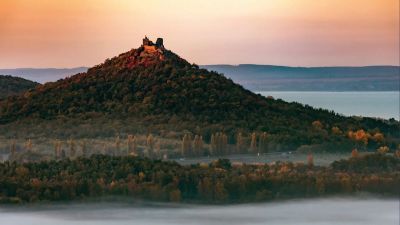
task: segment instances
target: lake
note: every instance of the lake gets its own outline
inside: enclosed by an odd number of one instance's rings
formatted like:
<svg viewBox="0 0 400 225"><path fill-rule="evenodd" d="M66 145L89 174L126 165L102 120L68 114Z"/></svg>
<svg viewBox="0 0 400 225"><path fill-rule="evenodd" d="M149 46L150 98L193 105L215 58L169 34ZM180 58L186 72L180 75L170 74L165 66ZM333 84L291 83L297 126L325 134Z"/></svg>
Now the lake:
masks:
<svg viewBox="0 0 400 225"><path fill-rule="evenodd" d="M0 224L15 225L65 225L69 224L82 225L176 225L198 225L202 224L217 225L259 225L263 224L284 225L359 225L398 225L399 219L399 203L397 199L389 200L370 198L365 199L355 198L334 198L277 202L258 204L252 204L221 206L201 206L164 204L100 203L52 205L10 206L0 206Z"/></svg>
<svg viewBox="0 0 400 225"><path fill-rule="evenodd" d="M328 109L347 116L357 116L376 117L388 119L393 118L399 120L400 109L399 102L399 92L393 91L388 92L257 92L260 94L266 96L272 96L276 99L281 99L290 102L296 102L309 105L318 108Z"/></svg>

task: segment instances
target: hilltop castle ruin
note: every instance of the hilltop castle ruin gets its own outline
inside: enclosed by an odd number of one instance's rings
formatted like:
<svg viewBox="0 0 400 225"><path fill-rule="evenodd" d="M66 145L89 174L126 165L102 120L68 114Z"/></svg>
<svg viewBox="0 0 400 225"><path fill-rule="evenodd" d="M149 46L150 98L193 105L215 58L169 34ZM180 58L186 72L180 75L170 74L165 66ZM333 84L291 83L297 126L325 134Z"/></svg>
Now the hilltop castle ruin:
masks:
<svg viewBox="0 0 400 225"><path fill-rule="evenodd" d="M146 35L144 39L143 38L143 42L142 46L146 49L153 49L154 47L154 50L159 49L164 49L163 40L163 38L157 38L155 45Z"/></svg>

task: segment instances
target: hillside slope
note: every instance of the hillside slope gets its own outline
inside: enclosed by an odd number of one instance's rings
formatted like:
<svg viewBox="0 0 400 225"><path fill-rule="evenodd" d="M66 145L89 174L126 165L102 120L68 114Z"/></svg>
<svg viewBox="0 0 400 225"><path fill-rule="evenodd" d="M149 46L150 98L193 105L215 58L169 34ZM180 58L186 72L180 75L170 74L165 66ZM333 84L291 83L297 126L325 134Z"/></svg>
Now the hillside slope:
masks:
<svg viewBox="0 0 400 225"><path fill-rule="evenodd" d="M12 95L16 95L24 92L28 90L33 88L38 85L38 83L18 77L14 77L9 75L0 75L0 98L4 98Z"/></svg>
<svg viewBox="0 0 400 225"><path fill-rule="evenodd" d="M47 83L27 92L22 96L10 98L0 103L0 121L3 127L9 126L11 130L15 129L11 124L27 121L40 120L42 124L54 123L67 130L75 126L67 126L69 121L81 121L77 124L87 124L86 129L87 133L93 132L101 119L103 125L98 127L102 134L111 136L122 130L128 130L134 126L141 126L148 129L201 132L207 140L212 132L224 130L233 138L237 132L265 131L271 134L271 138L279 147L293 149L305 144L342 143L346 137L332 134L331 129L334 125L342 131L361 129L384 132L389 139L397 139L399 123L365 118L348 118L323 110L318 110L295 103L289 103L279 100L269 99L253 93L220 74L208 71L188 62L164 47L161 39L155 45L146 38L140 48L131 50L92 68L87 71L53 83ZM314 121L319 121L323 125L317 129L312 125ZM50 133L55 134L53 127Z"/></svg>

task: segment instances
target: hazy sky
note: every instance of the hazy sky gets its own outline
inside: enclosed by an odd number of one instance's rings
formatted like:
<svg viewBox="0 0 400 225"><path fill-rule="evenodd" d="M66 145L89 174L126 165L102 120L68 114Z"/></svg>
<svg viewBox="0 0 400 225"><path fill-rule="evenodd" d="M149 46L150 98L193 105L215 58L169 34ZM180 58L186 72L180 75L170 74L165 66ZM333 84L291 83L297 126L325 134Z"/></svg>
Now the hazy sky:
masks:
<svg viewBox="0 0 400 225"><path fill-rule="evenodd" d="M394 0L0 0L0 68L29 67L63 67L90 66L101 63L105 59L139 46L144 35L148 35L152 39L164 37L165 46L191 62L199 64L233 64L246 63L302 66L399 64L399 0Z"/></svg>

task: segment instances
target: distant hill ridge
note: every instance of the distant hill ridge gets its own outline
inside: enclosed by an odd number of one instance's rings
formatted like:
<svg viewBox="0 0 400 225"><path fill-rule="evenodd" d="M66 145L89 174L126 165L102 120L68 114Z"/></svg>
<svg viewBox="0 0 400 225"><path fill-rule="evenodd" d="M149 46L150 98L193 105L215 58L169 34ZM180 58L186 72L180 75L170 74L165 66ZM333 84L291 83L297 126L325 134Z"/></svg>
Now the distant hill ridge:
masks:
<svg viewBox="0 0 400 225"><path fill-rule="evenodd" d="M203 65L199 67L222 73L227 77L240 84L246 88L253 91L398 91L400 84L400 66L373 66L351 67L340 66L336 67L294 67L270 65L243 64L237 65L232 65L222 64L220 65ZM63 69L52 68L36 69L25 68L15 69L0 69L0 74L10 74L15 76L19 76L42 83L50 81L55 81L77 73L87 72L88 67L77 67L79 68Z"/></svg>
<svg viewBox="0 0 400 225"><path fill-rule="evenodd" d="M38 83L18 77L14 77L9 75L0 75L0 99L14 95L17 95L22 93L39 85L39 83Z"/></svg>
<svg viewBox="0 0 400 225"><path fill-rule="evenodd" d="M231 65L206 65L201 67L222 73L229 77L234 81L243 85L244 87L253 91L398 91L400 84L400 66L375 66L353 67L293 67L265 65L242 64L237 66Z"/></svg>
<svg viewBox="0 0 400 225"><path fill-rule="evenodd" d="M34 81L39 83L52 82L59 80L78 73L86 72L88 68L86 67L77 67L75 68L27 68L5 69L0 69L0 74L9 74L9 75L22 77L26 79Z"/></svg>

